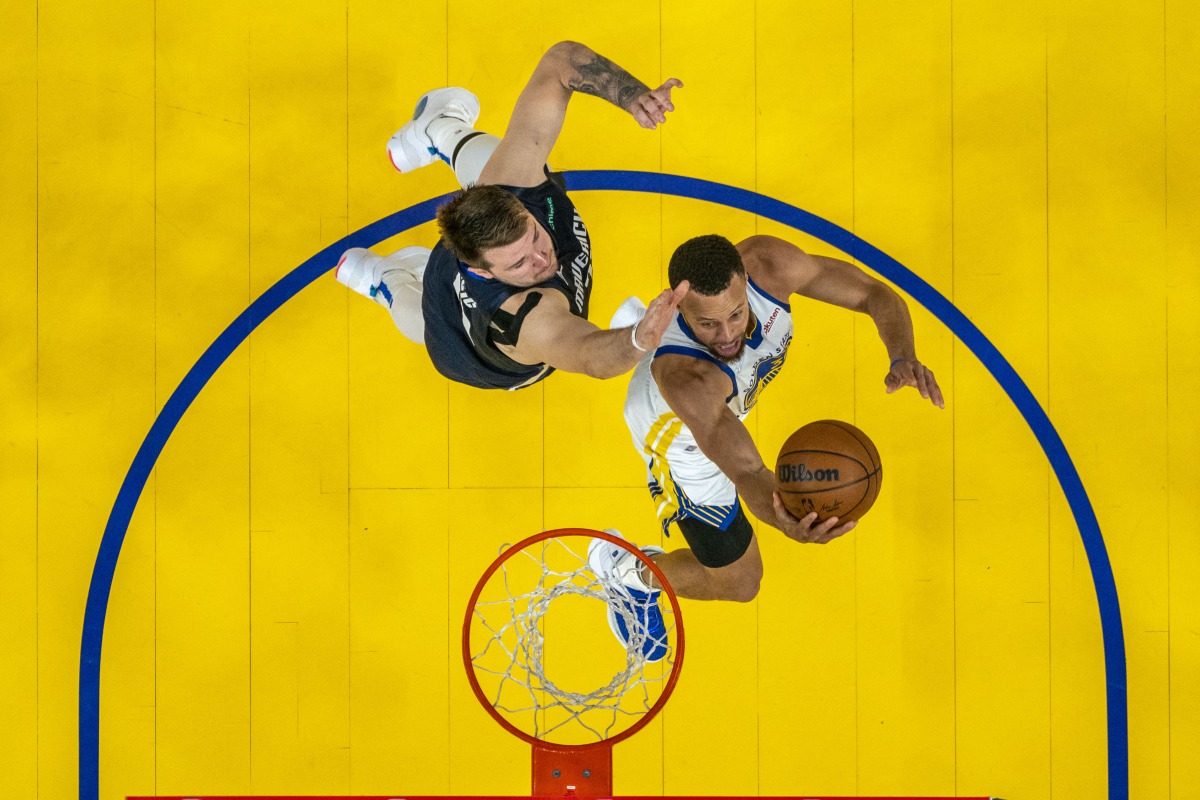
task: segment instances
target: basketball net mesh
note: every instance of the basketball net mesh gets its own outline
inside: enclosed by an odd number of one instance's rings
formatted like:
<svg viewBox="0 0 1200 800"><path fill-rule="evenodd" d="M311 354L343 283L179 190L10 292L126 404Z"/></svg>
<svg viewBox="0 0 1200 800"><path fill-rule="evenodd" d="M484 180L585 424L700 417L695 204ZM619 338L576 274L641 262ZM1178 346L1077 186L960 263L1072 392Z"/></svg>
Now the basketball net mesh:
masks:
<svg viewBox="0 0 1200 800"><path fill-rule="evenodd" d="M634 725L658 698L675 665L674 618L668 603L661 603L666 630L666 656L653 663L642 653L653 650L659 642L648 642L649 634L637 619L659 600L635 600L618 581L594 574L587 564L588 537L555 538L538 541L508 557L492 577L472 610L471 665L490 705L514 726L539 740L556 744L582 744L609 739ZM564 686L591 678L595 686L597 670L606 675L603 664L615 665L615 672L596 689L576 691ZM612 633L606 616L611 608L632 634L624 645ZM567 613L557 611L562 605L571 605ZM554 666L554 679L548 673L548 663ZM623 649L623 658L611 659Z"/></svg>

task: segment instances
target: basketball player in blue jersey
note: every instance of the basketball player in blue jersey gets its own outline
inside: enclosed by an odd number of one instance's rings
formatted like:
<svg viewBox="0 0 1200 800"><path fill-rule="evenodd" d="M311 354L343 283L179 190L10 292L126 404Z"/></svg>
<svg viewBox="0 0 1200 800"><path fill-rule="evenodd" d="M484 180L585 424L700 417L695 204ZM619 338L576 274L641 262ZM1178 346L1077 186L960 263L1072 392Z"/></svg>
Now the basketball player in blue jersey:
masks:
<svg viewBox="0 0 1200 800"><path fill-rule="evenodd" d="M825 544L854 528L854 521L839 526L836 516L818 523L816 513L797 519L783 505L772 470L764 462L742 421L784 364L793 333L792 294L868 314L875 323L891 364L883 382L888 394L909 385L941 409L945 402L932 372L917 359L912 325L905 301L889 287L846 261L807 254L792 244L773 237L754 236L736 245L714 234L689 240L675 251L668 266L671 286L689 282L691 287L655 352L636 367L628 390L624 415L640 456L648 468L648 484L664 530L675 522L689 546L667 553L656 547L643 548L662 570L677 595L693 599L750 601L757 595L764 565L743 501L752 515L798 542ZM597 539L588 553L592 569L622 583L636 602L624 601L649 633L642 651L651 661L667 653L658 606L652 602L658 589L642 562L632 553ZM609 622L622 642L629 640L624 617L610 606Z"/></svg>
<svg viewBox="0 0 1200 800"><path fill-rule="evenodd" d="M441 159L450 165L465 190L437 211L441 239L432 250L409 246L386 258L356 247L342 256L336 279L389 308L397 327L409 338L425 345L436 368L449 379L481 388L521 389L546 378L555 368L606 379L628 372L646 352L656 347L687 287L665 291L652 302L640 322L625 328L602 330L586 320L592 283L591 245L587 229L559 180L545 165L563 124L569 99L575 91L604 98L628 112L644 128L655 129L673 109L670 90L683 85L674 78L653 90L607 59L579 43L561 42L547 51L518 99L503 140L472 129L480 111L477 98L462 88L430 91L419 100L413 118L389 141L388 154L398 171L407 172Z"/></svg>

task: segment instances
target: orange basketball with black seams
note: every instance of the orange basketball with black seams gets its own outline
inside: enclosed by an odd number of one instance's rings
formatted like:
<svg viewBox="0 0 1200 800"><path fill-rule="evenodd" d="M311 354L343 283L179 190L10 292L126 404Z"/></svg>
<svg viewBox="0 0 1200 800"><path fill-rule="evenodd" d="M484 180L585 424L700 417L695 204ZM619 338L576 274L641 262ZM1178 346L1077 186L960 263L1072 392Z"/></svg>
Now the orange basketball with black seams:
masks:
<svg viewBox="0 0 1200 800"><path fill-rule="evenodd" d="M798 518L816 511L821 521L836 515L841 523L859 519L870 509L879 494L882 476L881 461L876 447L865 433L849 423L836 420L821 420L804 425L789 437L780 450L776 468L777 485L785 506Z"/></svg>

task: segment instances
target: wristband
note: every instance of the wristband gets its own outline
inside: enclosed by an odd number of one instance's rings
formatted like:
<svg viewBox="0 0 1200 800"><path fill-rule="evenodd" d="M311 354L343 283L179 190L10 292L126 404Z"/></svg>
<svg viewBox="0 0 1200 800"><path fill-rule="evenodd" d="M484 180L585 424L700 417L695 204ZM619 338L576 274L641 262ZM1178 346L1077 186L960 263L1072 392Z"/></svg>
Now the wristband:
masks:
<svg viewBox="0 0 1200 800"><path fill-rule="evenodd" d="M893 369L898 364L907 361L917 362L917 359L913 358L902 358L904 357L893 360L889 366L889 370Z"/></svg>
<svg viewBox="0 0 1200 800"><path fill-rule="evenodd" d="M640 346L636 340L636 334L641 320L639 320L631 327L631 343L635 349L641 352L648 352L648 349Z"/></svg>

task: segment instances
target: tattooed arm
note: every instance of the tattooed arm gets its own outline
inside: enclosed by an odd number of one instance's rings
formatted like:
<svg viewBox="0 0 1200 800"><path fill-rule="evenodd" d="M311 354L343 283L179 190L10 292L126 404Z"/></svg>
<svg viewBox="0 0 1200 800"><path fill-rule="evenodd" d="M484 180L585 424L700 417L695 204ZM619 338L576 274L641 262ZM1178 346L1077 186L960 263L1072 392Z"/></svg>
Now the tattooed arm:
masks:
<svg viewBox="0 0 1200 800"><path fill-rule="evenodd" d="M654 91L619 66L583 45L573 42L559 42L544 55L518 100L504 137L481 174L479 183L533 186L544 181L543 167L561 130L570 97L575 91L600 97L627 111L645 128L654 128L665 121L665 113L675 110L670 98L671 89L683 86L677 79L671 79Z"/></svg>
<svg viewBox="0 0 1200 800"><path fill-rule="evenodd" d="M671 89L682 87L682 81L672 78L657 89L653 90L610 60L583 45L572 42L564 42L555 46L565 48L570 65L570 76L565 83L571 90L603 98L628 112L644 127L652 129L665 122L666 112L675 110L670 98Z"/></svg>

